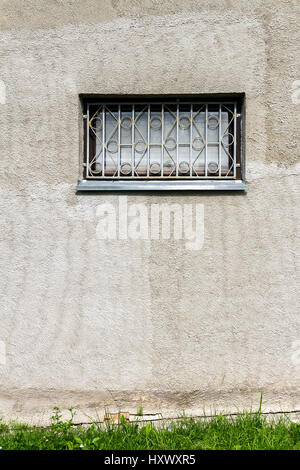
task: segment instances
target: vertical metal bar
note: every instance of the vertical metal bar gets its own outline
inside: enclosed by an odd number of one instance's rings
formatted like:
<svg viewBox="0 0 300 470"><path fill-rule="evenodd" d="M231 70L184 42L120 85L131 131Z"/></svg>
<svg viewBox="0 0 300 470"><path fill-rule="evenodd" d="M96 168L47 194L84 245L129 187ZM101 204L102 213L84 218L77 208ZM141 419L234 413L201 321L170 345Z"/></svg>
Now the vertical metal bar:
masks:
<svg viewBox="0 0 300 470"><path fill-rule="evenodd" d="M132 143L131 162L132 172L132 176L134 176L134 163L135 149L134 145L135 135L135 107L133 103L132 108Z"/></svg>
<svg viewBox="0 0 300 470"><path fill-rule="evenodd" d="M235 101L234 106L234 141L233 146L234 170L234 178L236 178L236 123L237 105ZM229 137L230 139L230 136Z"/></svg>
<svg viewBox="0 0 300 470"><path fill-rule="evenodd" d="M106 176L105 175L105 149L106 151L105 144L105 107L103 104L102 113L102 177Z"/></svg>
<svg viewBox="0 0 300 470"><path fill-rule="evenodd" d="M87 117L86 124L87 128L86 129L87 147L86 165L86 177L88 177L89 173L89 166L90 162L89 153L89 143L90 139L89 126L90 115L89 108L89 104L88 102L87 109Z"/></svg>
<svg viewBox="0 0 300 470"><path fill-rule="evenodd" d="M222 106L223 105L219 104L219 117L218 140L219 144L218 145L218 155L219 173L219 177L221 177L221 120Z"/></svg>
<svg viewBox="0 0 300 470"><path fill-rule="evenodd" d="M190 107L190 138L189 155L190 175L191 177L192 175L192 145L193 127L193 104L191 104Z"/></svg>
<svg viewBox="0 0 300 470"><path fill-rule="evenodd" d="M120 176L121 154L121 117L121 107L122 106L118 105L118 176Z"/></svg>
<svg viewBox="0 0 300 470"><path fill-rule="evenodd" d="M164 175L164 106L162 103L161 112L161 177L165 176Z"/></svg>
<svg viewBox="0 0 300 470"><path fill-rule="evenodd" d="M149 178L150 160L150 123L150 117L151 119L150 110L150 104L148 104L148 112L147 129L147 175Z"/></svg>
<svg viewBox="0 0 300 470"><path fill-rule="evenodd" d="M208 152L207 141L208 133L207 129L208 111L208 104L206 104L205 109L205 175L207 178L207 150Z"/></svg>
<svg viewBox="0 0 300 470"><path fill-rule="evenodd" d="M177 114L176 131L176 140L177 144L176 149L176 176L178 176L178 172L179 158L179 104L177 104Z"/></svg>

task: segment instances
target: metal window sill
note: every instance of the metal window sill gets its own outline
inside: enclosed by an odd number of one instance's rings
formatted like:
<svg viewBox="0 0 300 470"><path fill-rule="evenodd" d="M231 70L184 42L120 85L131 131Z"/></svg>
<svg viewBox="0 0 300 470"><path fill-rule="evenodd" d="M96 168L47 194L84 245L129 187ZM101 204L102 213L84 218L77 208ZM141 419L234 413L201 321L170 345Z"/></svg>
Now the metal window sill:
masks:
<svg viewBox="0 0 300 470"><path fill-rule="evenodd" d="M236 190L243 191L247 190L247 184L242 180L188 180L190 181L178 180L169 181L163 180L142 180L138 181L122 180L108 180L104 181L94 180L80 180L77 185L77 191L128 191L132 190L137 191L157 191L155 190L164 191L191 190L195 191L202 190L222 190L220 191L229 190Z"/></svg>

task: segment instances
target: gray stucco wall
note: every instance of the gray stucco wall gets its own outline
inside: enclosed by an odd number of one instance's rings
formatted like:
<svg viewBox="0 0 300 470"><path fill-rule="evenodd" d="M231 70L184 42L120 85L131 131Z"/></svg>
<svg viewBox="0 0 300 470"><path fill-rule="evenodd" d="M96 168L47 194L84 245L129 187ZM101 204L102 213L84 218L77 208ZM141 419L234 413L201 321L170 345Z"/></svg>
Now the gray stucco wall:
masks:
<svg viewBox="0 0 300 470"><path fill-rule="evenodd" d="M264 411L299 410L300 358L299 313L299 150L300 107L299 34L300 6L297 0L149 1L116 1L0 0L0 79L7 92L0 107L1 200L0 413L4 418L17 417L31 421L47 420L55 404L64 409L73 406L90 415L119 410L134 412L140 404L146 413L162 412L164 417L184 411L196 414L216 409L229 411L258 406L261 391ZM76 194L81 144L79 93L147 94L180 93L230 93L245 92L247 99L247 193L136 193L128 195L128 203L191 203L204 205L204 244L200 251L187 251L183 240L97 240L97 205L108 202L118 207L118 194Z"/></svg>

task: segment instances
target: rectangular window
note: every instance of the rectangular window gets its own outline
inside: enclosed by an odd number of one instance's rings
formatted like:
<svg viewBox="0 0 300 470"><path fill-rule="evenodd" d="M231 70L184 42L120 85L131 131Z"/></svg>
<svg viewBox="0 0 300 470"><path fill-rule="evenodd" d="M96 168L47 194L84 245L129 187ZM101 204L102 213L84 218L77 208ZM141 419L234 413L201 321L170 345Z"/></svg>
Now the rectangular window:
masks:
<svg viewBox="0 0 300 470"><path fill-rule="evenodd" d="M83 178L78 185L79 190L160 189L247 189L243 180L242 155L242 102L238 99L220 101L205 99L207 100L166 99L160 102L152 100L131 100L125 101L110 100L87 101L84 117L84 145Z"/></svg>

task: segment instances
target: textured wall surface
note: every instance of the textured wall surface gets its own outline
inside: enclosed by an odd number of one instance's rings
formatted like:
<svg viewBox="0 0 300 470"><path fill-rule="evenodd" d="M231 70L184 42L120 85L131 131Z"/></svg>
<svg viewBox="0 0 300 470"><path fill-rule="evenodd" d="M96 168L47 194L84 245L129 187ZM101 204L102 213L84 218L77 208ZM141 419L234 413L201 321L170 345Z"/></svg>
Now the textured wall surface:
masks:
<svg viewBox="0 0 300 470"><path fill-rule="evenodd" d="M261 392L265 411L300 410L299 261L299 151L300 105L299 34L300 6L297 0L150 1L42 0L0 0L0 79L7 96L0 101L1 208L0 357L0 413L4 418L17 417L31 421L47 420L55 404L64 409L73 406L90 415L110 410L134 411L141 405L146 413L161 412L166 416L184 411L197 414L214 409L227 411L258 406ZM81 146L79 124L81 93L160 93L228 93L245 92L247 101L247 193L136 193L128 195L128 203L191 203L204 205L204 244L200 251L188 251L183 240L97 240L97 206L107 201L118 208L119 194L76 194Z"/></svg>

